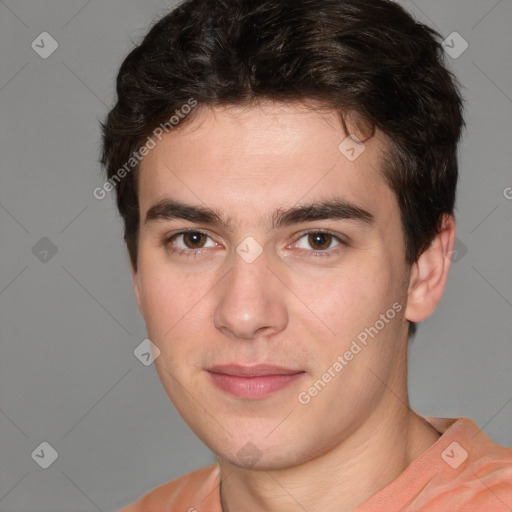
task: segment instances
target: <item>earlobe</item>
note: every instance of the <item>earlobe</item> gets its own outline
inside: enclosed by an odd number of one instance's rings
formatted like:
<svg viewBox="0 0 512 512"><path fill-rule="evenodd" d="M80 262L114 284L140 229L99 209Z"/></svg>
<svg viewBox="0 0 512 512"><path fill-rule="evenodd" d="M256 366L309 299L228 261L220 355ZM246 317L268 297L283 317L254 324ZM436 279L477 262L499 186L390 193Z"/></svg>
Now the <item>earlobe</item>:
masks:
<svg viewBox="0 0 512 512"><path fill-rule="evenodd" d="M444 214L440 232L436 235L431 244L420 256L412 268L409 281L408 300L404 317L411 322L419 322L425 319L434 311L442 297L446 284L455 242L455 221L453 216Z"/></svg>

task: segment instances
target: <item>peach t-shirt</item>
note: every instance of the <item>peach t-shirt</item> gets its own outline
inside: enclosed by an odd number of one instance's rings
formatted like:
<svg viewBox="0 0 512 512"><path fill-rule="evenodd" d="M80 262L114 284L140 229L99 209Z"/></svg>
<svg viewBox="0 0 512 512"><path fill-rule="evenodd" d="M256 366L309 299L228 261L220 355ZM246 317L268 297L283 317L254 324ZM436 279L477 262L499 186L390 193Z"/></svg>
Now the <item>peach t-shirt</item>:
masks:
<svg viewBox="0 0 512 512"><path fill-rule="evenodd" d="M425 452L410 464L401 475L358 507L354 512L512 512L512 449L495 444L468 418L424 418L443 435ZM219 490L220 474L219 466L216 464L196 471L154 489L120 512L222 512Z"/></svg>

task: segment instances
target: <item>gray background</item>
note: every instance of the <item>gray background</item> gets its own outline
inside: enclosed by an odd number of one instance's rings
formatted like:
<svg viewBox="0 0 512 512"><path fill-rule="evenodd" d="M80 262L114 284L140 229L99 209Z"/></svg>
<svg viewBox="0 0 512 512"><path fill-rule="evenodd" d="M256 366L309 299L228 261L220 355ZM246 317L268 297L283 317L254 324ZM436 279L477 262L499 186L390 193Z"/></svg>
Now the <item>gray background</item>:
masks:
<svg viewBox="0 0 512 512"><path fill-rule="evenodd" d="M148 25L174 4L164 0L1 0L0 5L0 47L1 155L0 220L2 229L0 291L2 322L0 368L0 510L7 512L81 512L113 510L132 501L155 486L213 461L213 455L191 434L166 397L152 366L146 367L132 353L146 335L133 295L128 260L122 240L121 224L110 196L99 202L91 192L103 182L98 164L99 120L103 120L114 99L114 79L123 56L144 34ZM410 389L412 406L423 415L473 418L496 443L512 446L511 236L512 182L512 73L509 59L512 52L512 4L511 0L419 1L403 3L421 20L437 29L445 37L456 30L470 44L458 59L446 58L462 83L467 104L467 131L460 153L461 177L458 200L458 249L445 296L436 313L421 325L410 350ZM45 440L59 453L56 462L43 470L30 455ZM46 30L60 45L48 59L42 59L30 46ZM53 255L49 244L46 236L58 251Z"/></svg>

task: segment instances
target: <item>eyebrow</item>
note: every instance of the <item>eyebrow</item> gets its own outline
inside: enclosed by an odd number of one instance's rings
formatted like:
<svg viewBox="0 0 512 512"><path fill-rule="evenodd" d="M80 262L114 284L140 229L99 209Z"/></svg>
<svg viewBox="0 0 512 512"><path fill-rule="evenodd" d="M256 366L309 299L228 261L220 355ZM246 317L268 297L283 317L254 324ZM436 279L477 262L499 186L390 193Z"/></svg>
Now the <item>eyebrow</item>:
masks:
<svg viewBox="0 0 512 512"><path fill-rule="evenodd" d="M368 225L372 225L375 219L371 213L356 205L342 199L328 199L308 204L295 206L287 209L280 208L274 211L271 218L271 224L273 229L285 227L303 222L310 222L318 220L349 220ZM230 224L221 211L217 211L205 206L188 204L168 198L164 198L148 209L144 223L145 224L160 220L167 220L180 219L197 223L204 223L228 230L230 229Z"/></svg>

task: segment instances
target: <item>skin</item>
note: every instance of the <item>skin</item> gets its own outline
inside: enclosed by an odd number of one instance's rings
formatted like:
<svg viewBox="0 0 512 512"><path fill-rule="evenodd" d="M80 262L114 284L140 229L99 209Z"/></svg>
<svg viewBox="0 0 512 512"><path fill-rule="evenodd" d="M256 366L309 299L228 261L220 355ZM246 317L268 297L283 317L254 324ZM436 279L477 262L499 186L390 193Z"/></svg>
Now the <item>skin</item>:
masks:
<svg viewBox="0 0 512 512"><path fill-rule="evenodd" d="M140 226L137 271L133 270L135 294L151 340L161 351L154 364L167 394L188 425L219 458L224 511L272 511L297 510L342 512L352 510L392 481L439 438L439 434L408 406L406 374L408 321L421 321L434 310L444 290L454 243L454 218L445 215L440 233L412 267L404 262L404 240L397 201L379 170L387 137L379 131L365 143L365 151L352 163L337 148L346 136L335 112L309 108L303 104L263 102L254 105L206 108L196 111L192 121L167 134L142 161L139 178ZM244 399L227 394L214 385L206 369L225 362L246 365L268 363L304 371L304 375L289 386L262 399ZM320 219L273 229L270 220L276 210L338 197L372 213L372 224L350 219ZM308 404L301 404L296 397L318 380L349 347L358 334L374 324L396 302L403 307ZM179 219L145 220L148 210L165 197L223 212L227 227ZM237 246L248 236L256 240L263 252L250 264L236 253ZM326 250L310 244L306 231L331 230L346 243L326 237ZM179 230L193 228L208 235L202 243L183 235L168 239ZM241 459L237 454L249 441L258 461ZM172 252L172 246L187 253Z"/></svg>

